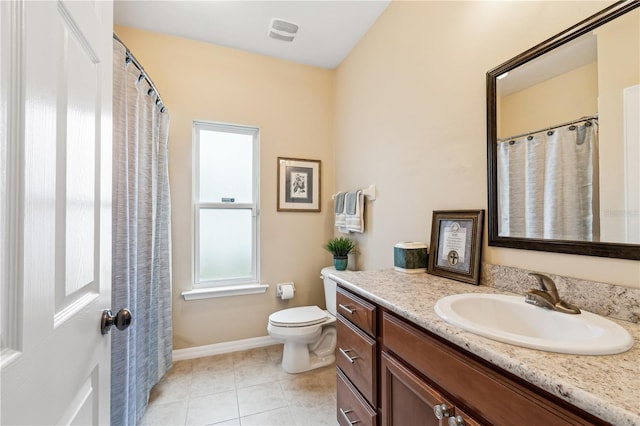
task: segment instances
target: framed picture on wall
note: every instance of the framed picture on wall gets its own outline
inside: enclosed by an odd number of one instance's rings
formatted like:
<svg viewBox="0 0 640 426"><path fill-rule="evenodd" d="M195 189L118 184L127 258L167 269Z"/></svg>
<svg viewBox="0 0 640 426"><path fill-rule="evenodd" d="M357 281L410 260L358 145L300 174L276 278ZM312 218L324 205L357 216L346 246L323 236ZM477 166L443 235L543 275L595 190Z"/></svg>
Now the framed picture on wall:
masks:
<svg viewBox="0 0 640 426"><path fill-rule="evenodd" d="M433 215L430 252L428 262L428 273L472 284L478 285L480 277L479 273L482 244L484 210L463 210L459 211L433 211Z"/></svg>
<svg viewBox="0 0 640 426"><path fill-rule="evenodd" d="M278 157L277 198L278 198L277 211L302 212L320 212L321 208L320 201L320 168L321 162L318 160L312 160Z"/></svg>

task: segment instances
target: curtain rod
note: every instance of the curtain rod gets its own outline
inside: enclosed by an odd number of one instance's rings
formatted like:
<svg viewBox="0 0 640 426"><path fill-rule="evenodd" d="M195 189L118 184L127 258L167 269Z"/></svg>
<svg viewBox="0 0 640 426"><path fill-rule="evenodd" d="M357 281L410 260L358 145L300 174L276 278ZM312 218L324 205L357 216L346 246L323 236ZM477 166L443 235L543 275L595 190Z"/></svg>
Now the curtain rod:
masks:
<svg viewBox="0 0 640 426"><path fill-rule="evenodd" d="M557 128L593 119L596 120L599 118L597 113L591 116L584 116L579 119L563 123L556 125L533 131L504 138L500 138L497 142L500 143L520 138L521 137Z"/></svg>
<svg viewBox="0 0 640 426"><path fill-rule="evenodd" d="M156 104L160 106L160 111L164 113L166 109L160 94L155 85L151 79L142 66L121 39L113 32L113 39L121 43L126 50L126 55L129 60L136 66L150 86L152 90L156 93L157 97Z"/></svg>

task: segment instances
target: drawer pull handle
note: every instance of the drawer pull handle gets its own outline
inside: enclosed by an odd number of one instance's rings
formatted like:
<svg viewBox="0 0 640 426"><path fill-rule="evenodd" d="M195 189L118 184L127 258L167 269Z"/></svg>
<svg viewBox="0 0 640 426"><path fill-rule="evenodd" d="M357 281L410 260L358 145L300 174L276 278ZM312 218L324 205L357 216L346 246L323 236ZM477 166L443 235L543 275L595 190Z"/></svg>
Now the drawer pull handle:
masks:
<svg viewBox="0 0 640 426"><path fill-rule="evenodd" d="M352 351L348 349L346 350L339 348L340 353L349 360L349 362L353 364L358 357L356 356L351 356L347 353Z"/></svg>
<svg viewBox="0 0 640 426"><path fill-rule="evenodd" d="M442 404L438 405L435 405L433 408L434 414L437 419L442 420L445 418L450 416L449 409L446 404Z"/></svg>
<svg viewBox="0 0 640 426"><path fill-rule="evenodd" d="M337 305L351 315L355 312L355 310L348 307L342 304Z"/></svg>
<svg viewBox="0 0 640 426"><path fill-rule="evenodd" d="M448 421L448 425L451 426L466 426L466 424L464 420L461 416L457 415L459 416L453 416L449 417Z"/></svg>
<svg viewBox="0 0 640 426"><path fill-rule="evenodd" d="M341 408L339 408L339 410L342 415L350 425L351 425L361 422L358 420L350 420L347 414L352 412L354 410L346 410L346 411Z"/></svg>

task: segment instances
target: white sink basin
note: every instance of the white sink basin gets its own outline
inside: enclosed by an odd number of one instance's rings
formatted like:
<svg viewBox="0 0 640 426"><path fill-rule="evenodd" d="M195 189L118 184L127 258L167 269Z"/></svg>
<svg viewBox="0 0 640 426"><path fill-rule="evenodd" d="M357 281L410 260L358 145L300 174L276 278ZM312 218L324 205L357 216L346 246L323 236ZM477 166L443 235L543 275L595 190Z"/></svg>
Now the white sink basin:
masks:
<svg viewBox="0 0 640 426"><path fill-rule="evenodd" d="M435 312L446 322L470 332L499 341L519 346L553 352L581 355L606 355L624 352L632 347L634 342L630 334L621 326L601 316L583 310L581 314L566 314L538 307L525 303L524 296L516 296L496 294L459 294L441 298L435 305Z"/></svg>

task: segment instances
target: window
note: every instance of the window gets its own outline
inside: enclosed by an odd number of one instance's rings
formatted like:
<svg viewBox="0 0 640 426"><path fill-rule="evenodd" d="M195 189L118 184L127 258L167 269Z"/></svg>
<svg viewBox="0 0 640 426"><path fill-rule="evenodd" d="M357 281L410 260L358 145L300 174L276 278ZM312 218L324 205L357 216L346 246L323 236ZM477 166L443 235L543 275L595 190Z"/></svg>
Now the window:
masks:
<svg viewBox="0 0 640 426"><path fill-rule="evenodd" d="M236 289L235 295L238 288L255 289L258 283L258 215L259 209L258 176L259 166L258 145L259 129L254 127L202 122L194 122L193 142L194 228L194 291L185 293L203 293L197 289L219 288Z"/></svg>

